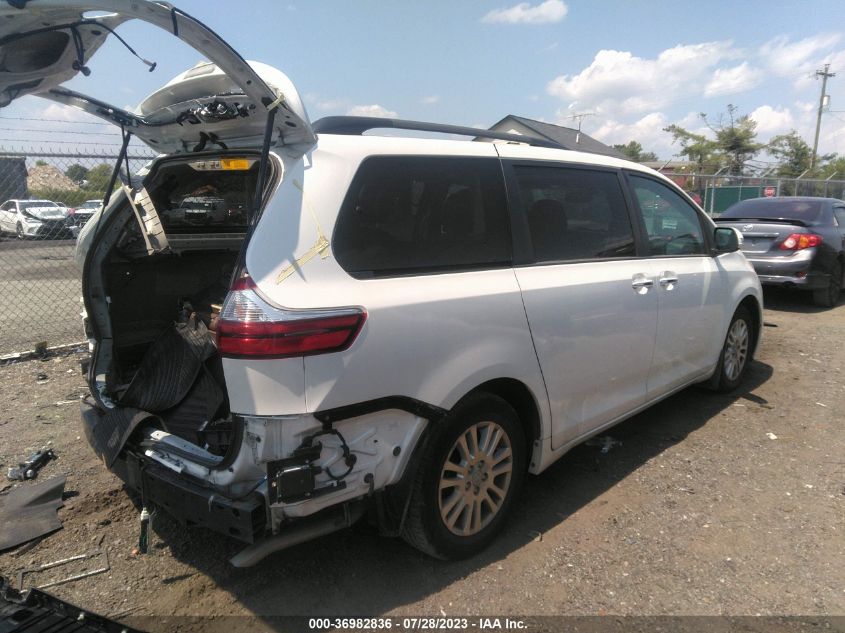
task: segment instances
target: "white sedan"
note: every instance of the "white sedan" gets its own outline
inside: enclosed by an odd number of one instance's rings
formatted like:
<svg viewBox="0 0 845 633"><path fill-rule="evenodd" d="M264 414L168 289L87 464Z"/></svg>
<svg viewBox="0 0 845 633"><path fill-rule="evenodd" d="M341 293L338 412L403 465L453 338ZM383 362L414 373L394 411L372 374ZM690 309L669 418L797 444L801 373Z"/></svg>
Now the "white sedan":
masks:
<svg viewBox="0 0 845 633"><path fill-rule="evenodd" d="M40 237L59 237L67 233L66 220L68 213L67 208L49 200L20 200L15 199L5 202L0 208L0 233L6 233L15 234L20 239Z"/></svg>

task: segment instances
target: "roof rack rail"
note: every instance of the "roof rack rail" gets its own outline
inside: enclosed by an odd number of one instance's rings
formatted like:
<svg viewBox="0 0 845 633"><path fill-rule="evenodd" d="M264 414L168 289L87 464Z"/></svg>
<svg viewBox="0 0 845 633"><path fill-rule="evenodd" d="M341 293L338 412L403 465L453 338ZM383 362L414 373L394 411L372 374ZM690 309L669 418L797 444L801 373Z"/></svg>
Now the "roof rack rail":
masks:
<svg viewBox="0 0 845 633"><path fill-rule="evenodd" d="M531 136L525 135L503 133L469 127L389 118L356 116L328 116L315 121L312 126L315 133L350 135L360 135L369 130L376 129L396 129L449 134L496 140L502 140L542 147L558 149L565 149L560 145L552 141Z"/></svg>

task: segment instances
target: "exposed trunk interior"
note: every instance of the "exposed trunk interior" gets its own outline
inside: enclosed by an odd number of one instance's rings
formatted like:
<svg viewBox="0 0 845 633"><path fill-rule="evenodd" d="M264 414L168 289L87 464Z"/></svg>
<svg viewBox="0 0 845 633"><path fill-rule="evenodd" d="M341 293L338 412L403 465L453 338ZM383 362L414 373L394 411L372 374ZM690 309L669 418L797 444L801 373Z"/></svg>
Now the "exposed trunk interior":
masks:
<svg viewBox="0 0 845 633"><path fill-rule="evenodd" d="M164 430L220 456L225 456L233 434L221 361L214 343L215 320L227 293L249 221L258 173L258 157L232 154L162 160L133 192L134 205L125 197L114 226L94 243L103 291L107 304L107 324L100 324L100 347L107 358L98 369L104 379L99 392L119 409L147 412ZM160 234L150 240L152 224L158 227Z"/></svg>

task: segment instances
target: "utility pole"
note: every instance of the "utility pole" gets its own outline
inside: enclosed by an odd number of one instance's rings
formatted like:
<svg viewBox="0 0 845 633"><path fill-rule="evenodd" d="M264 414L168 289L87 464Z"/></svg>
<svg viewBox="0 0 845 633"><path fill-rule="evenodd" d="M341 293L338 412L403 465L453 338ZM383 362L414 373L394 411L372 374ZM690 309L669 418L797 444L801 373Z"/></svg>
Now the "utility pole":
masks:
<svg viewBox="0 0 845 633"><path fill-rule="evenodd" d="M826 85L828 77L834 77L836 73L830 73L829 68L830 64L824 64L824 70L816 70L816 77L822 77L822 81L821 92L817 116L817 120L810 168L813 169L815 166L817 155L818 143L820 131L821 120L825 104L826 94Z"/></svg>

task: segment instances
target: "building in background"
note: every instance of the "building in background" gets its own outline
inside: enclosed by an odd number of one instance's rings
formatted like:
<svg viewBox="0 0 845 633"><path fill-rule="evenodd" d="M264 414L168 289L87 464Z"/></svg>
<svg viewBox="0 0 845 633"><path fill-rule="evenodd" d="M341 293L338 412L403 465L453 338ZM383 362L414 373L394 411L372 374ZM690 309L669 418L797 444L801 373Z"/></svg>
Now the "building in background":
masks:
<svg viewBox="0 0 845 633"><path fill-rule="evenodd" d="M514 115L508 115L489 128L490 131L537 137L555 142L565 149L604 155L626 160L626 156L614 148L603 143L578 130ZM477 140L488 140L481 136Z"/></svg>

